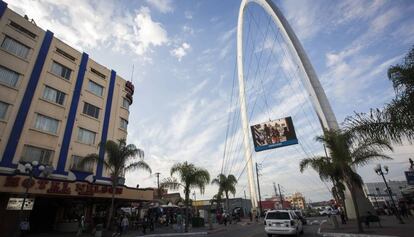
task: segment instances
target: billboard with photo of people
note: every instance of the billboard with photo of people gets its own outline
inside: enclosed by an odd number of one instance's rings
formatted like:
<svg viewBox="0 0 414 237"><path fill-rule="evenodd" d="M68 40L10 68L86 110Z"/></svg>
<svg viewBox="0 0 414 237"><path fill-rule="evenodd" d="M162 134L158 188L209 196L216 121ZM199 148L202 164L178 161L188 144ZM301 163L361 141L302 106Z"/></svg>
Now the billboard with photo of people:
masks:
<svg viewBox="0 0 414 237"><path fill-rule="evenodd" d="M254 144L255 152L271 149L289 145L298 144L298 142L291 117L283 118L251 126L252 135Z"/></svg>

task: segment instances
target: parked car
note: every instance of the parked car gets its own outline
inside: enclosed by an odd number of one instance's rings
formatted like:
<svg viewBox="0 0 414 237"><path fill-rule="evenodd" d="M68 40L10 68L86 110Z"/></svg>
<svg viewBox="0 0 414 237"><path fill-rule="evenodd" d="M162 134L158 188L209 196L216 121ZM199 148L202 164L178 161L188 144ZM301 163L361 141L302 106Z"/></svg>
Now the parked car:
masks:
<svg viewBox="0 0 414 237"><path fill-rule="evenodd" d="M301 210L296 210L294 211L297 217L299 218L303 225L306 225L307 223L307 221L303 214Z"/></svg>
<svg viewBox="0 0 414 237"><path fill-rule="evenodd" d="M340 212L339 211L338 209L333 209L330 207L326 207L326 208L320 211L319 214L323 216L330 215L336 215Z"/></svg>
<svg viewBox="0 0 414 237"><path fill-rule="evenodd" d="M269 210L266 214L264 221L265 227L265 231L269 237L273 235L294 235L303 234L303 227L302 223L299 218L294 211L290 210Z"/></svg>

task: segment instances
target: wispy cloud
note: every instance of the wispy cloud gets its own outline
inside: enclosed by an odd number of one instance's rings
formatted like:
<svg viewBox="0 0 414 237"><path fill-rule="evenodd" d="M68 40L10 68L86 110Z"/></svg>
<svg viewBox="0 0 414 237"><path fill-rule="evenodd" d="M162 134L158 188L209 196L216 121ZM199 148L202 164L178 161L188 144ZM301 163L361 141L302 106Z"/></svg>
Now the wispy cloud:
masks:
<svg viewBox="0 0 414 237"><path fill-rule="evenodd" d="M180 60L188 53L191 48L191 46L187 43L185 42L180 45L182 46L179 46L170 51L171 55L172 55L178 59L178 61L182 61Z"/></svg>
<svg viewBox="0 0 414 237"><path fill-rule="evenodd" d="M163 13L166 13L173 12L174 8L172 2L172 0L146 0L146 1L149 5L153 7L159 11Z"/></svg>

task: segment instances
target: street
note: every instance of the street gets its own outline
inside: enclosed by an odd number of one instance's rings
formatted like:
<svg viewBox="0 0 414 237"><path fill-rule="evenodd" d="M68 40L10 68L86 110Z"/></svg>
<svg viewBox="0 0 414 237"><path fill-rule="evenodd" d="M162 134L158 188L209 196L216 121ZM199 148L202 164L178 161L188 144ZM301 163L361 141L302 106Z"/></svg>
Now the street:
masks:
<svg viewBox="0 0 414 237"><path fill-rule="evenodd" d="M235 237L233 236L242 237L262 237L267 236L264 230L264 226L261 222L259 223L247 225L233 225L227 228L227 231L218 232L218 233L211 234L208 236L219 237ZM318 217L320 218L311 218L307 219L308 221L308 225L304 225L304 234L300 236L304 237L311 236L317 236L317 232L319 227L320 222L325 218Z"/></svg>

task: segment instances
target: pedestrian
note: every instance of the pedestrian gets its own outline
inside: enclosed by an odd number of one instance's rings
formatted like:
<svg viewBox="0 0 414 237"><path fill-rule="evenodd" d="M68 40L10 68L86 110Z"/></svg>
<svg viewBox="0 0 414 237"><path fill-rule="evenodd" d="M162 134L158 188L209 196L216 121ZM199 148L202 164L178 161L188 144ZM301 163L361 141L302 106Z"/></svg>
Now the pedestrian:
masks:
<svg viewBox="0 0 414 237"><path fill-rule="evenodd" d="M178 213L177 214L177 219L176 217L177 225L177 230L180 234L182 232L183 222L183 218L180 212Z"/></svg>
<svg viewBox="0 0 414 237"><path fill-rule="evenodd" d="M248 214L249 215L250 221L251 223L253 220L252 212L250 210Z"/></svg>
<svg viewBox="0 0 414 237"><path fill-rule="evenodd" d="M79 220L78 223L78 230L76 236L78 236L82 235L85 223L85 217L82 215Z"/></svg>
<svg viewBox="0 0 414 237"><path fill-rule="evenodd" d="M344 224L346 224L346 221L345 212L343 208L344 207L339 207L339 211L341 219L341 223Z"/></svg>
<svg viewBox="0 0 414 237"><path fill-rule="evenodd" d="M129 226L129 221L127 217L128 216L124 216L121 221L122 233L126 233Z"/></svg>
<svg viewBox="0 0 414 237"><path fill-rule="evenodd" d="M22 237L26 236L26 235L30 229L30 224L28 220L27 219L26 217L24 220L20 222L20 236Z"/></svg>
<svg viewBox="0 0 414 237"><path fill-rule="evenodd" d="M223 220L224 226L227 226L228 216L226 212L224 212L223 215Z"/></svg>
<svg viewBox="0 0 414 237"><path fill-rule="evenodd" d="M146 230L148 226L148 215L146 214L145 213L142 224L143 229L143 233L144 235L146 234Z"/></svg>

